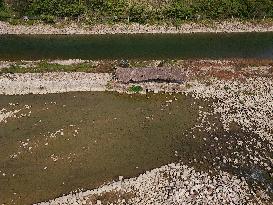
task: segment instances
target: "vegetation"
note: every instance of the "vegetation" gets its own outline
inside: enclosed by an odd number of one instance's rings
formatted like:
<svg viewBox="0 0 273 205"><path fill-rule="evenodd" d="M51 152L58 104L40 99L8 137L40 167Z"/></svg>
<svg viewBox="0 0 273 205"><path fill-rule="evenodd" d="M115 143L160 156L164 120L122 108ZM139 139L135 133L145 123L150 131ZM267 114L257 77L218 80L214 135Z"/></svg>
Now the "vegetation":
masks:
<svg viewBox="0 0 273 205"><path fill-rule="evenodd" d="M0 0L0 12L7 9L4 8L11 8L10 12L14 14L19 18L23 16L28 16L31 18L35 18L49 22L54 22L54 20L66 17L74 19L77 18L91 23L104 22L136 22L144 24L144 23L169 22L175 23L185 20L192 20L207 19L218 20L230 18L251 19L273 18L273 0L175 0L165 1L169 3L159 3L155 0L145 1L144 0L140 2L132 0L11 0L7 7L3 0Z"/></svg>
<svg viewBox="0 0 273 205"><path fill-rule="evenodd" d="M0 0L0 20L7 20L5 19L10 18L10 13L7 8L5 4L4 0Z"/></svg>
<svg viewBox="0 0 273 205"><path fill-rule="evenodd" d="M129 89L129 91L134 93L138 93L144 90L143 89L141 86L137 85L132 85Z"/></svg>
<svg viewBox="0 0 273 205"><path fill-rule="evenodd" d="M131 22L143 23L160 21L173 22L184 20L213 19L239 18L250 19L273 18L273 0L191 0L174 0L162 7L150 6L134 3L130 4L125 0L110 0L106 1L100 0L88 0L94 3L88 4L88 9L92 10L91 16L99 18L119 20L128 20Z"/></svg>
<svg viewBox="0 0 273 205"><path fill-rule="evenodd" d="M85 6L78 0L36 0L28 6L27 13L31 15L38 15L49 16L64 17L68 16L71 17L75 17L79 16L83 14L85 10Z"/></svg>
<svg viewBox="0 0 273 205"><path fill-rule="evenodd" d="M0 74L13 73L34 73L57 72L74 72L107 73L111 73L115 72L116 67L120 67L121 65L119 61L113 60L91 61L78 63L67 65L59 64L46 59L42 61L33 62L15 61L10 64L5 66L0 69ZM234 59L234 60L227 61L223 66L223 62L219 64L215 62L211 62L210 60L206 61L177 60L168 60L164 61L164 67L170 67L177 68L182 67L197 68L215 65L217 67L222 66L231 67L238 71L244 68L249 67L257 67L262 66L271 67L273 72L273 60L249 59ZM149 60L145 61L141 60L129 60L131 61L126 61L127 65L133 68L144 67L148 67L155 64L158 60ZM139 88L132 87L132 90L139 89ZM160 67L160 64L157 66Z"/></svg>
<svg viewBox="0 0 273 205"><path fill-rule="evenodd" d="M28 66L19 61L20 62L16 62L10 66L5 67L0 69L0 76L1 74L10 73L35 73L56 72L84 72L97 73L112 72L114 68L113 67L110 62L104 62L97 66L95 66L91 63L84 63L67 65L63 65L55 63L51 63L46 61L42 61L37 63L36 62L34 66Z"/></svg>

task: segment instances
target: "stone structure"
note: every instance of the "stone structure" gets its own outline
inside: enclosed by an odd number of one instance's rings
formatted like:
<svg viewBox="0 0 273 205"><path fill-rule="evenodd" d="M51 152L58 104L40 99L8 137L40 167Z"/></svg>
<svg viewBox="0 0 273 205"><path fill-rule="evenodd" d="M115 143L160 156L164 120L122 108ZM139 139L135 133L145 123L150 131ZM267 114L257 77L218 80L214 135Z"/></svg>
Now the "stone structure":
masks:
<svg viewBox="0 0 273 205"><path fill-rule="evenodd" d="M181 83L185 81L186 75L185 71L181 69L177 68L172 68L157 67L153 68L117 68L115 74L116 79L120 82L124 83L137 82L147 82L151 81L162 82L166 82Z"/></svg>

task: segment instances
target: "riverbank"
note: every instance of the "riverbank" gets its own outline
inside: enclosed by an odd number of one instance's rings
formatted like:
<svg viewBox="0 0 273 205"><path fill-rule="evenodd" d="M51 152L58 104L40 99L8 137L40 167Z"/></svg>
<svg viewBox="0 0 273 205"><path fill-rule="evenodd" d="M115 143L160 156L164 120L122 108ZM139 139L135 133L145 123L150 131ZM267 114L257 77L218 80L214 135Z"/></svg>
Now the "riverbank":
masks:
<svg viewBox="0 0 273 205"><path fill-rule="evenodd" d="M132 60L127 62L130 69L121 74L116 73L116 69L120 66L122 62L116 60L100 61L86 61L77 59L71 60L37 61L0 61L0 94L9 95L41 94L54 93L61 93L77 91L116 91L122 93L130 93L131 87L137 84L142 87L141 93L152 92L184 92L188 85L198 80L211 79L230 80L236 79L243 80L247 80L251 77L264 77L271 78L273 74L272 69L273 64L272 60L174 60L166 61L154 60L144 61ZM175 71L177 75L182 75L180 84L164 78L155 80L155 76L159 77L162 70L166 70L163 75L171 74ZM145 70L140 79L131 76L133 71L137 76L140 68ZM133 70L137 68L137 73ZM137 79L135 82L131 79ZM120 75L120 79L116 78Z"/></svg>
<svg viewBox="0 0 273 205"><path fill-rule="evenodd" d="M77 91L109 91L128 92L133 84L130 74L122 74L123 78L128 77L128 80L124 79L117 79L116 69L121 66L121 62L116 60L100 61L87 61L76 59L68 60L40 61L0 61L0 94L13 95L19 95L32 93L35 94L58 93ZM235 78L246 79L250 76L263 76L272 77L272 60L174 60L166 61L154 60L144 61L132 60L127 62L131 70L142 68L153 69L145 71L147 75L156 75L157 70L167 69L172 72L174 68L179 74L183 76L183 83L172 83L165 79L165 82L158 83L154 81L146 82L135 82L143 87L144 92L148 91L157 92L167 92L171 91L180 92L184 90L186 83L197 78L210 77L224 79L231 79ZM149 79L152 77L142 75L141 79Z"/></svg>
<svg viewBox="0 0 273 205"><path fill-rule="evenodd" d="M69 73L73 72L96 73L114 73L117 67L122 67L135 68L137 67L158 68L162 67L167 68L174 68L196 70L205 69L214 69L227 68L240 69L250 67L250 68L259 67L269 67L269 68L273 66L273 60L259 59L240 59L218 60L203 59L195 60L194 59L190 60L177 59L171 60L172 59L164 60L133 60L135 59L127 60L93 60L71 59L66 60L45 60L29 61L23 60L11 61L0 61L0 74L25 73L42 73L65 72Z"/></svg>
<svg viewBox="0 0 273 205"><path fill-rule="evenodd" d="M53 25L47 24L21 25L12 25L7 22L0 22L0 35L7 34L12 34L21 35L19 34L36 35L50 34L59 35L86 34L161 34L172 34L195 33L223 33L246 32L273 32L273 22L268 20L264 21L254 22L233 20L235 21L212 21L208 23L197 23L195 22L183 23L177 26L169 25L144 25L135 23L129 24L124 24L120 23L111 25L102 24L90 25L73 23L69 24L63 24L59 23Z"/></svg>

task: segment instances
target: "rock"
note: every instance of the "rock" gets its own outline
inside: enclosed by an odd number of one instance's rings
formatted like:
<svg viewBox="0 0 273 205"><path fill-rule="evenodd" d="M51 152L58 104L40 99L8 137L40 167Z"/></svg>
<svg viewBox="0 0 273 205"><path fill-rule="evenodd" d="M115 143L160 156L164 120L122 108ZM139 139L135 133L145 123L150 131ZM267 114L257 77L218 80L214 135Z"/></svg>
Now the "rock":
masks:
<svg viewBox="0 0 273 205"><path fill-rule="evenodd" d="M184 82L186 78L186 74L185 73L182 69L176 68L158 68L154 67L156 68L117 68L115 72L115 75L118 81L123 83L136 82L141 82L154 81L159 82L157 81L180 83Z"/></svg>

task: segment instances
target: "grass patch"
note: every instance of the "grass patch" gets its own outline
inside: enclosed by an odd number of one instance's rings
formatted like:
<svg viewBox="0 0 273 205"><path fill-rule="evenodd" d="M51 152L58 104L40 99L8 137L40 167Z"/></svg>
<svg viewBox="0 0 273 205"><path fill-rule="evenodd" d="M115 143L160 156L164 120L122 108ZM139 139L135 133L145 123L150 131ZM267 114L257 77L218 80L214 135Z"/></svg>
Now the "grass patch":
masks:
<svg viewBox="0 0 273 205"><path fill-rule="evenodd" d="M116 60L111 60L91 61L66 65L55 63L45 60L41 61L28 62L20 61L15 61L3 68L0 68L0 74L11 73L34 73L57 72L78 72L101 73L113 73L115 70L115 68L120 66L120 61ZM206 66L216 66L221 65L216 63L209 60L208 61L188 60L175 60L167 59L162 61L152 60L129 60L128 63L131 68L136 68L156 66L179 68L200 68ZM254 66L256 67L261 66L267 66L272 67L271 71L273 74L273 60L258 60L254 59L250 60L240 59L235 59L225 64L231 66L237 71L241 70L242 68Z"/></svg>
<svg viewBox="0 0 273 205"><path fill-rule="evenodd" d="M111 63L112 62L104 62L98 65L95 65L91 63L83 63L67 65L63 65L55 63L50 63L46 61L42 61L32 65L28 65L24 64L21 62L17 62L8 67L7 67L0 69L0 74L11 73L35 73L56 72L84 72L97 73L101 73L112 72L114 68Z"/></svg>
<svg viewBox="0 0 273 205"><path fill-rule="evenodd" d="M132 85L129 89L129 91L134 93L138 93L144 90L143 89L141 86L137 85Z"/></svg>

